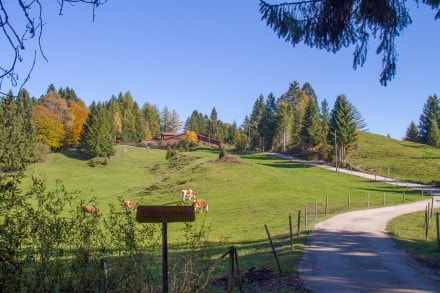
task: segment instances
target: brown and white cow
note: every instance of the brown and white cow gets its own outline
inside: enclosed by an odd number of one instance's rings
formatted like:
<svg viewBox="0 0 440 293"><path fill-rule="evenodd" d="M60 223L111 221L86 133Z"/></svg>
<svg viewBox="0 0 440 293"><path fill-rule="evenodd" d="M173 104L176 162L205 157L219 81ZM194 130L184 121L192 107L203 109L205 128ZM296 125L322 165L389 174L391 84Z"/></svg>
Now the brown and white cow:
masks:
<svg viewBox="0 0 440 293"><path fill-rule="evenodd" d="M208 205L206 201L202 199L197 199L192 202L193 209L194 207L194 212L196 212L198 210L202 212L204 211L208 211Z"/></svg>
<svg viewBox="0 0 440 293"><path fill-rule="evenodd" d="M86 205L82 206L83 211L86 213L94 215L98 217L102 215L101 214L98 209L91 205Z"/></svg>
<svg viewBox="0 0 440 293"><path fill-rule="evenodd" d="M195 199L196 198L194 193L192 189L183 189L185 190L181 190L181 197L182 201L185 201L188 196L188 199L193 199L193 198Z"/></svg>
<svg viewBox="0 0 440 293"><path fill-rule="evenodd" d="M126 214L130 209L136 211L137 211L137 206L133 201L129 200L124 200L123 204Z"/></svg>

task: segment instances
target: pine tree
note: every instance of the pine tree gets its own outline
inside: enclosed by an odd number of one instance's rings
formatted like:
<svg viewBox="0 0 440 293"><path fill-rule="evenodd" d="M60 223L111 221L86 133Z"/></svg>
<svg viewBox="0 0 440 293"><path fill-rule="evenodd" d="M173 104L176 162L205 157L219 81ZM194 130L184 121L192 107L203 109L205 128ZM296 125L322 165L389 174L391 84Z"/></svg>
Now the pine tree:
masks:
<svg viewBox="0 0 440 293"><path fill-rule="evenodd" d="M429 96L424 106L423 111L419 119L420 142L423 143L428 144L428 137L432 128L432 123L436 123L438 128L440 121L440 103L435 93L433 96Z"/></svg>
<svg viewBox="0 0 440 293"><path fill-rule="evenodd" d="M261 127L261 121L264 115L265 109L264 97L261 94L254 104L252 112L250 118L250 137L251 141L250 142L250 146L252 149L255 148L263 148L262 144L261 135L262 132Z"/></svg>
<svg viewBox="0 0 440 293"><path fill-rule="evenodd" d="M402 139L406 141L419 142L419 131L414 121L411 121L411 122L406 131L406 134L404 138Z"/></svg>
<svg viewBox="0 0 440 293"><path fill-rule="evenodd" d="M115 154L114 143L114 131L112 125L112 121L110 112L105 105L93 102L90 107L90 113L86 123L81 134L80 143L80 148L86 153L91 156L111 157Z"/></svg>
<svg viewBox="0 0 440 293"><path fill-rule="evenodd" d="M440 131L436 121L432 120L430 123L430 127L428 131L427 138L427 144L435 147L439 147L440 145Z"/></svg>
<svg viewBox="0 0 440 293"><path fill-rule="evenodd" d="M173 132L178 132L181 127L181 125L180 118L178 114L175 110L172 110L170 119L171 125L170 125L172 133Z"/></svg>
<svg viewBox="0 0 440 293"><path fill-rule="evenodd" d="M142 110L144 117L145 121L148 122L149 128L149 132L151 133L152 137L159 137L160 133L160 114L158 108L154 105L152 105L148 103L147 103L143 106Z"/></svg>
<svg viewBox="0 0 440 293"><path fill-rule="evenodd" d="M336 145L338 156L338 161L344 163L347 151L357 143L358 135L358 131L356 121L356 115L354 111L355 108L350 104L345 95L339 95L336 100L334 107L331 113L329 127L328 142L332 145L336 136Z"/></svg>
<svg viewBox="0 0 440 293"><path fill-rule="evenodd" d="M321 142L322 136L322 126L321 122L319 118L319 112L318 107L314 100L311 98L305 111L304 121L301 133L301 138L304 144L307 149L311 149L316 146Z"/></svg>
<svg viewBox="0 0 440 293"><path fill-rule="evenodd" d="M278 101L277 112L276 133L277 141L276 146L282 150L283 152L287 151L287 148L290 143L292 135L293 115L289 102L285 101L284 102Z"/></svg>
<svg viewBox="0 0 440 293"><path fill-rule="evenodd" d="M164 132L172 132L172 131L171 113L167 106L165 106L161 113L160 121L161 123L161 131Z"/></svg>
<svg viewBox="0 0 440 293"><path fill-rule="evenodd" d="M0 98L0 172L13 172L22 170L29 164L33 162L37 159L38 155L36 144L36 135L35 128L32 122L33 106L28 92L23 88L15 100L11 91L4 97Z"/></svg>

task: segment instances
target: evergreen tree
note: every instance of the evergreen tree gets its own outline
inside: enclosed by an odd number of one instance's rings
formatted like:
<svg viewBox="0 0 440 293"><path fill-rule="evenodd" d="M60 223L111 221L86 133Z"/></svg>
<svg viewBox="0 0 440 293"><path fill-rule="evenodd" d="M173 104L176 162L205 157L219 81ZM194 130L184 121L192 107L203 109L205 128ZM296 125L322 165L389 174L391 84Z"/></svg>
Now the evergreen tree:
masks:
<svg viewBox="0 0 440 293"><path fill-rule="evenodd" d="M28 92L23 88L16 100L11 91L5 96L0 99L0 173L7 172L13 172L22 170L30 163L34 162L37 158L38 154L36 146L36 133L32 122L33 108Z"/></svg>
<svg viewBox="0 0 440 293"><path fill-rule="evenodd" d="M329 130L330 111L329 110L328 103L325 98L321 103L320 119L322 124L322 130L323 140L321 141L325 141L325 138L327 138Z"/></svg>
<svg viewBox="0 0 440 293"><path fill-rule="evenodd" d="M149 132L151 133L152 137L159 137L160 133L160 114L158 108L154 105L152 105L148 103L147 103L143 106L142 110L144 117L145 121L148 122L149 128Z"/></svg>
<svg viewBox="0 0 440 293"><path fill-rule="evenodd" d="M440 145L440 133L439 128L436 122L437 121L432 120L430 123L430 127L428 131L427 138L427 144L435 147L439 147Z"/></svg>
<svg viewBox="0 0 440 293"><path fill-rule="evenodd" d="M338 156L338 162L344 163L347 151L357 143L358 136L358 132L355 115L354 109L355 109L347 99L345 95L339 95L336 100L334 107L331 113L328 138L329 144L333 144L336 136L336 145Z"/></svg>
<svg viewBox="0 0 440 293"><path fill-rule="evenodd" d="M218 115L217 111L215 107L214 106L209 117L208 124L208 129L209 137L217 139L220 139L219 130L219 126Z"/></svg>
<svg viewBox="0 0 440 293"><path fill-rule="evenodd" d="M262 134L261 125L261 121L264 115L265 109L265 105L264 98L261 94L254 104L249 123L250 129L250 146L252 149L257 148L262 148L262 141L261 132Z"/></svg>
<svg viewBox="0 0 440 293"><path fill-rule="evenodd" d="M90 107L90 113L86 123L81 134L80 143L80 148L86 153L91 156L109 157L115 155L114 142L114 131L112 125L112 119L110 112L105 105L93 102Z"/></svg>
<svg viewBox="0 0 440 293"><path fill-rule="evenodd" d="M406 131L406 134L404 138L402 139L406 141L419 142L419 131L414 121L411 121L411 122Z"/></svg>
<svg viewBox="0 0 440 293"><path fill-rule="evenodd" d="M165 106L161 113L161 131L164 132L172 132L173 130L172 131L171 113L167 106Z"/></svg>
<svg viewBox="0 0 440 293"><path fill-rule="evenodd" d="M319 112L318 107L314 100L315 99L310 99L307 107L305 112L304 121L301 133L301 138L304 144L307 149L311 149L318 145L321 141L322 137L322 124L319 118Z"/></svg>
<svg viewBox="0 0 440 293"><path fill-rule="evenodd" d="M306 82L305 82L302 87L301 89L310 99L314 101L317 106L318 104L318 99L316 94L310 83Z"/></svg>
<svg viewBox="0 0 440 293"><path fill-rule="evenodd" d="M179 117L178 113L174 110L172 110L170 119L171 125L170 124L171 130L171 132L178 132L181 127L180 117Z"/></svg>
<svg viewBox="0 0 440 293"><path fill-rule="evenodd" d="M293 122L293 114L291 108L290 103L286 101L283 102L278 100L277 113L276 133L277 141L276 146L281 149L282 152L286 152L287 148L291 141L292 136Z"/></svg>
<svg viewBox="0 0 440 293"><path fill-rule="evenodd" d="M118 98L119 105L121 113L122 133L121 137L124 142L137 142L142 137L138 137L137 127L143 128L142 123L137 123L136 119L137 115L138 108L129 91L128 90L125 94L119 93Z"/></svg>
<svg viewBox="0 0 440 293"><path fill-rule="evenodd" d="M440 121L440 103L435 93L433 96L429 96L424 106L423 111L419 119L420 142L427 144L429 144L428 140L430 139L428 137L433 128L432 123L436 123L438 128Z"/></svg>
<svg viewBox="0 0 440 293"><path fill-rule="evenodd" d="M277 118L277 109L275 100L275 96L271 93L267 97L265 104L265 108L262 115L259 126L260 135L263 140L263 147L266 151L272 149L275 135Z"/></svg>

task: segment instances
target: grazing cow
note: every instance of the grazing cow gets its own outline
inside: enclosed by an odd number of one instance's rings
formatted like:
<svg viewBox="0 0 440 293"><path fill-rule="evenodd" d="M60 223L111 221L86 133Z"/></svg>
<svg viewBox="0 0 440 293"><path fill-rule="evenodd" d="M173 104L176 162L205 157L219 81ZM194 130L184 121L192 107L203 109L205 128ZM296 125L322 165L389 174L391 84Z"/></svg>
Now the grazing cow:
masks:
<svg viewBox="0 0 440 293"><path fill-rule="evenodd" d="M128 213L129 209L136 211L137 211L137 205L132 201L128 200L124 200L123 204L125 209L125 212Z"/></svg>
<svg viewBox="0 0 440 293"><path fill-rule="evenodd" d="M194 193L192 189L186 189L188 190L183 189L185 190L181 190L181 195L182 201L185 201L187 196L189 200L194 198L195 199L196 198Z"/></svg>
<svg viewBox="0 0 440 293"><path fill-rule="evenodd" d="M91 205L84 205L86 206L82 206L83 211L86 213L88 213L96 216L97 217L101 216L101 214L98 209Z"/></svg>
<svg viewBox="0 0 440 293"><path fill-rule="evenodd" d="M208 205L206 201L202 199L197 199L192 202L192 205L194 209L194 211L197 211L197 209L202 212L204 211L208 211Z"/></svg>

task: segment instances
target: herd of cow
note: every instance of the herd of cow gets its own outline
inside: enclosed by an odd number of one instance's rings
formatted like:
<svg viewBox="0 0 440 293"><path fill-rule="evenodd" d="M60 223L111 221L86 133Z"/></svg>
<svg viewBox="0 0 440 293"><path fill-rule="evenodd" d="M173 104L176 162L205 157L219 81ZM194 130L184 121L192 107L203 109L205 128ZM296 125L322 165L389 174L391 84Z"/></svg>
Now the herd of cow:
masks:
<svg viewBox="0 0 440 293"><path fill-rule="evenodd" d="M202 199L196 199L195 192L191 189L183 189L185 190L181 190L181 198L184 203L187 198L190 200L193 199L192 204L193 209L194 207L194 212L199 211L208 211L208 205L206 201ZM94 215L98 217L102 215L101 214L99 210L95 207L91 205L83 205L82 208L84 212L90 214ZM137 211L137 206L133 201L129 200L124 200L123 202L123 206L126 213L130 212L131 210L136 211Z"/></svg>

